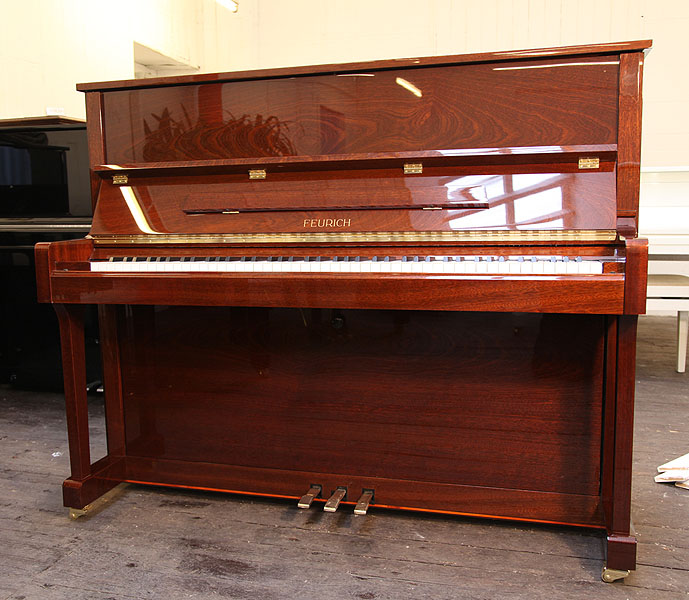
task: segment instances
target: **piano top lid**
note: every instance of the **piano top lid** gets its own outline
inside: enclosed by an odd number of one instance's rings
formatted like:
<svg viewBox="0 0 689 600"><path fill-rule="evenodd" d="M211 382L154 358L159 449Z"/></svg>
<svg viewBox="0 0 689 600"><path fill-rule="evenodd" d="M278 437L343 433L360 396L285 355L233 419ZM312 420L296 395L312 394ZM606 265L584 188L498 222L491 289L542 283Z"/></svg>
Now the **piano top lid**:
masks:
<svg viewBox="0 0 689 600"><path fill-rule="evenodd" d="M83 92L142 88L259 79L272 79L321 74L341 74L354 73L363 69L374 70L400 69L430 66L509 61L587 55L617 54L622 52L649 51L652 45L652 40L638 40L632 41L533 49L455 55L418 57L373 61L276 68L219 73L164 77L145 79L87 83L77 84L76 89Z"/></svg>

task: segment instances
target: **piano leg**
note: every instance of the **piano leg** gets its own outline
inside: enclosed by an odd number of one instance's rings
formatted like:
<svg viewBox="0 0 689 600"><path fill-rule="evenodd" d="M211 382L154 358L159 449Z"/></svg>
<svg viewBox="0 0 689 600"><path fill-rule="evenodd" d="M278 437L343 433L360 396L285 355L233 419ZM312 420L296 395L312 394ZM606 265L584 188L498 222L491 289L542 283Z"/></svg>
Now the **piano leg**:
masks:
<svg viewBox="0 0 689 600"><path fill-rule="evenodd" d="M631 524L631 513L632 442L633 426L637 316L624 315L617 317L610 317L608 331L608 372L607 376L602 484L602 496L607 533L607 557L602 576L604 581L611 582L627 576L636 566L636 539Z"/></svg>
<svg viewBox="0 0 689 600"><path fill-rule="evenodd" d="M69 514L73 518L80 516L84 508L106 492L119 484L122 480L113 476L117 469L117 463L122 459L114 459L108 456L91 465L90 459L87 395L85 364L84 325L85 306L79 305L54 304L60 328L64 383L71 475L63 484L63 498L65 506L79 510Z"/></svg>

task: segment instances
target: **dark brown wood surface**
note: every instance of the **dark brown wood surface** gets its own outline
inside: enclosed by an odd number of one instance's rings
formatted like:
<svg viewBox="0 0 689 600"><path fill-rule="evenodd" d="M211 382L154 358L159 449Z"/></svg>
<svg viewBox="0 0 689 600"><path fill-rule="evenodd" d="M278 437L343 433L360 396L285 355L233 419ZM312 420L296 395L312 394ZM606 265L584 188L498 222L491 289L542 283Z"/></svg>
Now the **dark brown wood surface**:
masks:
<svg viewBox="0 0 689 600"><path fill-rule="evenodd" d="M109 456L117 457L126 455L126 445L123 420L124 414L124 399L122 395L122 380L120 368L119 345L117 334L116 306L110 305L100 305L99 310L99 332L102 354L103 386L104 390L107 433L107 450Z"/></svg>
<svg viewBox="0 0 689 600"><path fill-rule="evenodd" d="M157 177L137 177L132 186L117 186L108 181L102 182L91 233L95 235L230 233L267 233L329 231L363 232L372 231L426 231L563 229L574 230L614 230L616 225L615 175L612 169L589 172L559 172L551 166L543 166L541 172L529 166L493 165L492 168L463 167L428 169L421 175L403 177L401 169L271 173L266 181L250 181L246 173L232 175ZM453 202L483 202L486 208L458 208L435 210L410 210L417 204L435 205ZM331 226L305 227L313 219L324 221L326 217L334 222ZM222 214L221 210L236 211L245 208L263 208L263 212ZM407 204L410 209L371 210L371 208ZM304 209L287 212L278 210L291 207ZM347 210L336 210L336 207L351 207ZM335 226L337 222L346 223L344 227ZM320 208L330 208L327 215ZM203 210L216 211L204 215Z"/></svg>
<svg viewBox="0 0 689 600"><path fill-rule="evenodd" d="M421 277L389 274L369 275L299 273L287 277L277 274L205 274L201 273L161 274L94 273L69 271L57 272L52 276L53 302L105 304L125 303L138 304L169 304L195 306L254 306L322 308L330 307L379 309L390 308L398 309L467 310L614 314L623 313L624 276L615 274L596 276L462 276L430 275Z"/></svg>
<svg viewBox="0 0 689 600"><path fill-rule="evenodd" d="M635 238L626 240L626 266L625 293L625 314L644 314L646 311L646 297L648 262L648 240Z"/></svg>
<svg viewBox="0 0 689 600"><path fill-rule="evenodd" d="M618 58L603 59L596 57L557 58L504 65L483 63L376 72L374 76L315 75L305 78L254 80L171 87L160 87L108 92L103 99L103 116L108 125L105 141L105 162L109 164L277 156L293 156L520 146L541 146L546 139L550 145L615 144L617 139L617 104ZM220 87L217 94L206 93L214 86ZM558 62L558 68L540 68ZM403 87L410 84L416 92Z"/></svg>
<svg viewBox="0 0 689 600"><path fill-rule="evenodd" d="M128 456L155 459L149 469L162 460L190 462L187 484L203 471L200 463L243 466L260 478L260 469L297 472L272 492L296 496L308 482L309 472L330 474L327 481L336 481L339 474L354 487L378 479L399 481L388 492L377 494L377 503L406 507L393 491L403 487L402 479L415 483L418 507L457 510L462 501L424 498L423 483L507 488L589 496L589 511L598 496L604 325L603 317L458 313L344 311L268 309L172 309L151 311L143 307L128 309L120 323L120 366L123 377ZM493 385L487 386L480 369L487 358L495 375ZM155 479L155 472L131 471L126 479ZM151 394L153 382L164 383L165 394ZM231 484L232 478L223 480L234 490L250 484L249 480ZM551 505L549 519L561 521L567 511L556 513ZM563 336L578 342L564 348L557 342ZM267 493L270 481L254 484ZM194 484L209 486L207 477ZM124 333L139 330L135 338Z"/></svg>
<svg viewBox="0 0 689 600"><path fill-rule="evenodd" d="M643 75L643 52L620 55L619 106L618 168L617 192L618 196L618 210L623 214L636 217L638 212L639 199L641 149L641 125L642 105L641 94Z"/></svg>
<svg viewBox="0 0 689 600"><path fill-rule="evenodd" d="M105 162L104 130L103 115L103 93L96 92L86 95L86 113L88 124L87 132L88 138L89 162L91 166ZM92 207L95 212L100 181L93 169L90 174L91 186L91 195Z"/></svg>
<svg viewBox="0 0 689 600"><path fill-rule="evenodd" d="M62 345L62 366L63 372L66 404L67 424L69 439L71 472L74 479L81 480L85 479L91 472L90 450L89 445L86 378L85 371L84 336L83 326L85 306L80 305L74 305L54 304L60 327L60 334Z"/></svg>
<svg viewBox="0 0 689 600"><path fill-rule="evenodd" d="M52 266L49 256L50 243L46 242L36 244L34 253L35 257L36 271L37 300L44 303L51 302L50 286Z"/></svg>
<svg viewBox="0 0 689 600"><path fill-rule="evenodd" d="M125 89L192 84L209 82L276 78L327 73L355 73L362 70L382 70L404 68L415 68L448 64L460 64L490 62L504 62L509 65L512 61L519 61L531 58L539 60L545 57L558 57L613 54L648 50L651 46L651 40L629 41L532 49L441 56L437 57L429 56L391 59L387 60L267 69L224 73L215 73L134 80L127 80L78 84L77 89L81 91Z"/></svg>

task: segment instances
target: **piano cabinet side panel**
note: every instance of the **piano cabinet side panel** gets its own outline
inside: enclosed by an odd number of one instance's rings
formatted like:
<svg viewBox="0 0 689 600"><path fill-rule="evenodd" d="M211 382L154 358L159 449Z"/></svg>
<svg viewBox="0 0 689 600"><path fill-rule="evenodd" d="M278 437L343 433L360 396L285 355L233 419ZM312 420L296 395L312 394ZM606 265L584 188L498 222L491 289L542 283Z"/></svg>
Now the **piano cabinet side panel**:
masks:
<svg viewBox="0 0 689 600"><path fill-rule="evenodd" d="M182 484L251 492L265 484L244 479L212 486L202 472L222 468L261 473L271 470L295 475L276 479L275 495L298 496L309 486L308 474L326 473L331 481L396 481L415 490L410 508L458 511L458 505L424 491L450 486L509 489L508 497L520 498L518 491L552 494L551 499L580 497L588 507L588 518L579 514L572 522L595 522L599 496L605 319L601 316L301 309L144 307L127 307L119 331L128 469L127 479L170 483L169 465L198 464L198 479L186 472ZM542 513L525 505L501 507L495 515L537 518ZM401 506L389 487L383 486L375 502L390 506ZM478 512L475 501L463 512ZM567 513L561 506L553 515Z"/></svg>
<svg viewBox="0 0 689 600"><path fill-rule="evenodd" d="M103 128L103 94L100 92L88 92L85 97L86 108L89 161L91 169L97 165L101 165L107 163L105 151L105 144ZM98 192L101 180L92 170L90 176L92 209L95 210Z"/></svg>
<svg viewBox="0 0 689 600"><path fill-rule="evenodd" d="M619 86L619 128L617 184L618 212L619 216L637 218L639 203L641 147L642 81L643 52L621 54L620 59Z"/></svg>

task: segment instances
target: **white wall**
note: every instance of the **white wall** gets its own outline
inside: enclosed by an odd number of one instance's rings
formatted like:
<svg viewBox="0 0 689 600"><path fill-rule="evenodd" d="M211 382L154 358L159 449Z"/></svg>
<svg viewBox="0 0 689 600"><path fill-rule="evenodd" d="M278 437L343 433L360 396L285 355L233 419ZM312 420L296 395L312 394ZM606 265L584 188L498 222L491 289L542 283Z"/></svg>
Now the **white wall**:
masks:
<svg viewBox="0 0 689 600"><path fill-rule="evenodd" d="M225 29L226 21L234 15L210 0L35 0L0 0L0 75L2 82L0 97L0 118L9 118L45 115L46 107L61 108L66 116L85 118L83 95L75 91L75 83L134 78L134 41L142 44L186 64L208 71L229 63L230 45L225 37L219 42L214 34Z"/></svg>
<svg viewBox="0 0 689 600"><path fill-rule="evenodd" d="M67 116L83 117L83 97L74 91L75 82L133 78L133 41L206 72L428 55L460 53L652 38L655 46L646 63L644 121L642 163L648 167L689 165L689 84L685 64L689 49L689 0L240 0L239 12L233 14L210 0L21 0L0 0L0 73L4 87L0 99L0 118L44 115L46 106L63 107Z"/></svg>
<svg viewBox="0 0 689 600"><path fill-rule="evenodd" d="M689 0L315 0L240 0L239 12L227 22L227 33L233 48L227 68L233 70L429 55L452 54L653 38L654 46L646 64L644 98L643 164L649 166L689 165L689 80L685 64L689 49Z"/></svg>

